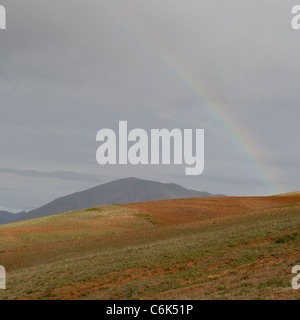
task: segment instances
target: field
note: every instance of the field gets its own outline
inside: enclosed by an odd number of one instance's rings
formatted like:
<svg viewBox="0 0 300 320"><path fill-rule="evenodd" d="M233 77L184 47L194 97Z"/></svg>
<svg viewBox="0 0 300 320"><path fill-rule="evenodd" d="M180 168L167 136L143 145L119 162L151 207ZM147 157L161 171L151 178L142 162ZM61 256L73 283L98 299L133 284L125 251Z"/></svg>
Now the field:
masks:
<svg viewBox="0 0 300 320"><path fill-rule="evenodd" d="M112 205L0 226L0 264L7 269L7 290L0 290L0 299L300 299L300 291L292 290L291 283L293 276L291 272L293 266L300 264L300 196L284 196L280 197L236 197L183 199L124 205Z"/></svg>

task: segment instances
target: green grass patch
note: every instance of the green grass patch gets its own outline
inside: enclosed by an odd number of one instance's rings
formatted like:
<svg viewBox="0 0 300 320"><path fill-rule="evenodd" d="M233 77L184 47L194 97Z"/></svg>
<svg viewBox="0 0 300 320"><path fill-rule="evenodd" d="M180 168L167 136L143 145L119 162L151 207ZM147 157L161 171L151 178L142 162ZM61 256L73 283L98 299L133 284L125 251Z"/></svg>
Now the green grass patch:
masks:
<svg viewBox="0 0 300 320"><path fill-rule="evenodd" d="M275 243L279 244L283 244L291 242L296 242L294 241L300 242L300 232L293 232L295 233L284 235L285 236L281 236L275 239Z"/></svg>

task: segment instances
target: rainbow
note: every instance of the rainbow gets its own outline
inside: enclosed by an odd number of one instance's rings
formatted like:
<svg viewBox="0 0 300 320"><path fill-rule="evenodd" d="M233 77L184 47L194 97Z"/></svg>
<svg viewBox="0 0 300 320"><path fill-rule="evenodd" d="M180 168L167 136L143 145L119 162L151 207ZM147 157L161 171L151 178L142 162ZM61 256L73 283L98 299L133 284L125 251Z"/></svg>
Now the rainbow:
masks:
<svg viewBox="0 0 300 320"><path fill-rule="evenodd" d="M267 162L263 152L264 148L258 145L258 141L250 135L249 130L245 130L245 126L240 123L230 111L230 109L221 102L212 94L207 90L202 82L189 65L180 59L178 59L174 53L166 52L152 33L145 29L144 25L136 19L133 15L129 17L119 8L115 8L112 3L105 2L106 7L114 20L130 36L132 36L165 65L168 66L169 69L185 86L207 109L214 118L226 132L244 154L257 171L258 175L263 181L271 194L281 193L280 181L282 180Z"/></svg>

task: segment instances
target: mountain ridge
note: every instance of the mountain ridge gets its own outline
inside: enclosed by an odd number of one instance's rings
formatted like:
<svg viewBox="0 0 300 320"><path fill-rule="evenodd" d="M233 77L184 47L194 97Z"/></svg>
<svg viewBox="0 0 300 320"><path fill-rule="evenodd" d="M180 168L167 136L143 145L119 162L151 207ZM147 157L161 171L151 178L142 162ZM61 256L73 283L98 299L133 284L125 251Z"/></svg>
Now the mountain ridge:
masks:
<svg viewBox="0 0 300 320"><path fill-rule="evenodd" d="M132 177L112 181L83 191L82 191L58 198L34 210L28 212L21 217L20 220L25 220L43 217L71 211L80 210L103 205L116 204L123 204L140 202L185 198L223 196L225 195L214 195L210 193L191 190L185 188L179 185L172 183L164 183L148 180L144 180Z"/></svg>
<svg viewBox="0 0 300 320"><path fill-rule="evenodd" d="M6 211L0 211L0 224L4 224L13 222L18 221L18 219L22 217L26 212L21 212L16 214Z"/></svg>

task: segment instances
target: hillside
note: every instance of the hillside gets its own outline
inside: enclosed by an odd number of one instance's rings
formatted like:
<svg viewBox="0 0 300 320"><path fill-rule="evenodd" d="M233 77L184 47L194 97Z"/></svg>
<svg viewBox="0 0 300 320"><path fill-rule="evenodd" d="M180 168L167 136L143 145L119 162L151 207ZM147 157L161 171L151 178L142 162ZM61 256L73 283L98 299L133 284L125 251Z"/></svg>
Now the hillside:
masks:
<svg viewBox="0 0 300 320"><path fill-rule="evenodd" d="M13 220L13 214L9 212L5 211L0 211L0 224L8 223L9 222Z"/></svg>
<svg viewBox="0 0 300 320"><path fill-rule="evenodd" d="M15 214L5 211L0 211L0 224L4 224L12 222L17 220L21 218L25 213L26 212L20 212L22 213Z"/></svg>
<svg viewBox="0 0 300 320"><path fill-rule="evenodd" d="M292 275L291 270L294 265L300 264L299 250L300 232L300 198L290 197L269 197L253 198L225 197L223 198L205 198L183 199L121 205L111 205L52 216L0 226L0 262L6 267L8 274L7 291L0 291L0 299L295 299L299 298L299 292L291 288Z"/></svg>
<svg viewBox="0 0 300 320"><path fill-rule="evenodd" d="M300 191L295 191L297 192L293 192L282 194L277 195L275 196L286 197L300 197Z"/></svg>
<svg viewBox="0 0 300 320"><path fill-rule="evenodd" d="M213 196L206 192L200 192L186 189L176 184L165 184L153 181L142 180L135 178L127 178L107 183L84 191L75 193L55 200L35 210L29 212L22 217L22 220L52 215L60 213L83 209L94 207L102 205L133 203L138 202L160 200L180 198L205 197Z"/></svg>

